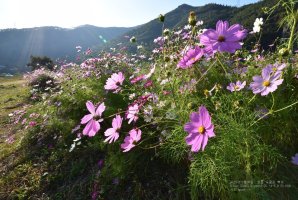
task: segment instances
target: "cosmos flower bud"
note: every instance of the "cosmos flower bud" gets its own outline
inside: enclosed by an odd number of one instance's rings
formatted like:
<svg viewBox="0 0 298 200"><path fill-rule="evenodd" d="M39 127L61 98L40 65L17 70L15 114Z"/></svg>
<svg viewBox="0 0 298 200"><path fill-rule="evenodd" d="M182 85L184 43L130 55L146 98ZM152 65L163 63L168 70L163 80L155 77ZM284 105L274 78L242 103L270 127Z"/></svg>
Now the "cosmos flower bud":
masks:
<svg viewBox="0 0 298 200"><path fill-rule="evenodd" d="M166 29L163 31L164 35L169 35L170 31L169 29Z"/></svg>
<svg viewBox="0 0 298 200"><path fill-rule="evenodd" d="M170 60L170 59L167 55L165 58L164 56L164 61L167 62L171 61Z"/></svg>
<svg viewBox="0 0 298 200"><path fill-rule="evenodd" d="M187 104L187 106L189 109L193 109L195 106L195 104L191 102Z"/></svg>
<svg viewBox="0 0 298 200"><path fill-rule="evenodd" d="M136 41L136 38L134 36L130 38L130 42L133 43L137 42Z"/></svg>
<svg viewBox="0 0 298 200"><path fill-rule="evenodd" d="M288 56L290 52L289 51L287 48L284 48L280 49L278 53L282 56Z"/></svg>
<svg viewBox="0 0 298 200"><path fill-rule="evenodd" d="M267 7L263 7L262 10L266 15L269 11L269 8Z"/></svg>
<svg viewBox="0 0 298 200"><path fill-rule="evenodd" d="M161 14L160 13L159 17L158 17L160 22L164 22L165 18L165 16Z"/></svg>
<svg viewBox="0 0 298 200"><path fill-rule="evenodd" d="M208 89L206 89L203 91L206 98L208 98L210 95L210 93Z"/></svg>
<svg viewBox="0 0 298 200"><path fill-rule="evenodd" d="M195 26L197 22L196 17L196 15L194 11L191 11L189 14L188 22L191 26Z"/></svg>

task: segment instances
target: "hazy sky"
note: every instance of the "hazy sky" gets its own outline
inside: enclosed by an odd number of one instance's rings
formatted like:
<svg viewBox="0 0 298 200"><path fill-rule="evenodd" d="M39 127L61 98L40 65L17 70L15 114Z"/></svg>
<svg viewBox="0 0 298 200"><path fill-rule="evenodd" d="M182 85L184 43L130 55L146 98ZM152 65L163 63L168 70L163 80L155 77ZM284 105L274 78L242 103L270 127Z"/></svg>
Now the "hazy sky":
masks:
<svg viewBox="0 0 298 200"><path fill-rule="evenodd" d="M194 6L200 6L209 3L215 3L234 6L240 6L245 4L257 2L259 0L175 0L0 0L0 29L9 28L20 28L29 27L48 26L73 27L81 25L88 24L105 27L114 26L120 26L127 27L139 25L147 22L157 17L160 13L164 14L174 9L178 6L184 3Z"/></svg>

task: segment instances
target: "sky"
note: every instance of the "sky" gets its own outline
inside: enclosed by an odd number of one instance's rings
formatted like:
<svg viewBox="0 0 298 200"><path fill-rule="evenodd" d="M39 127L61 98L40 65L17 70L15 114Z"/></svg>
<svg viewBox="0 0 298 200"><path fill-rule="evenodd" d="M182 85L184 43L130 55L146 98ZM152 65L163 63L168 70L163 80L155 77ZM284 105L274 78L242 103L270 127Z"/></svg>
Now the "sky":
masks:
<svg viewBox="0 0 298 200"><path fill-rule="evenodd" d="M143 24L155 18L160 14L164 14L176 8L180 5L185 3L194 6L201 6L210 3L216 3L224 5L236 6L240 6L251 3L254 3L260 0L178 0L0 0L0 29L11 28L27 28L45 26L57 26L65 28L70 28L82 25L88 24L103 27L110 27L114 26L121 27L130 27Z"/></svg>

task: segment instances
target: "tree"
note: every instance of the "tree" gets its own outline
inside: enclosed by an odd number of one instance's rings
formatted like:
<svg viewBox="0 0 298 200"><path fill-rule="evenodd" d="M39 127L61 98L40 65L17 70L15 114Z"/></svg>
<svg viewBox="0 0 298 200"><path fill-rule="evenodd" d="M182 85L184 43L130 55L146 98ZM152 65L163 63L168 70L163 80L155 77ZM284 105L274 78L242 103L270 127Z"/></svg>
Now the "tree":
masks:
<svg viewBox="0 0 298 200"><path fill-rule="evenodd" d="M32 56L31 54L30 58L30 62L26 65L29 67L31 67L32 72L33 71L37 69L44 68L46 68L50 70L53 70L54 66L54 62L51 59L51 58L44 56L43 57L37 56Z"/></svg>

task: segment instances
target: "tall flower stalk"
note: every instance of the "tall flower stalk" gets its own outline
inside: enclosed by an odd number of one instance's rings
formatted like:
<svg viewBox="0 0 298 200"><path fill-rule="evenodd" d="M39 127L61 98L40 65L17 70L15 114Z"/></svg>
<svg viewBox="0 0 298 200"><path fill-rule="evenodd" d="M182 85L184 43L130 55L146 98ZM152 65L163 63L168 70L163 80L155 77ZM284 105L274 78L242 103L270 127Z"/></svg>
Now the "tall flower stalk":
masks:
<svg viewBox="0 0 298 200"><path fill-rule="evenodd" d="M276 10L281 7L283 8L285 12L285 16L281 19L279 27L286 26L290 29L290 34L287 46L287 49L292 52L294 43L297 38L297 36L295 39L295 35L297 27L298 16L297 1L295 0L280 0L272 7L268 9L265 9L265 13L269 14L268 19L272 13Z"/></svg>

